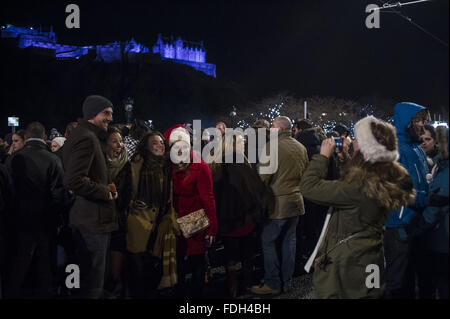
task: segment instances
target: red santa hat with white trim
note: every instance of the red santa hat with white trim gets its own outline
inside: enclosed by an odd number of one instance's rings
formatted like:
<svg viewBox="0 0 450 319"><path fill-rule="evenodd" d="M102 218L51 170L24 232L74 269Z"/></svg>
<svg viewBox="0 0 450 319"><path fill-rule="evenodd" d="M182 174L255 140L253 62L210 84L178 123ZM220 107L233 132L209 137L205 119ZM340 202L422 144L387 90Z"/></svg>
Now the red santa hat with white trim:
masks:
<svg viewBox="0 0 450 319"><path fill-rule="evenodd" d="M169 128L169 129L164 132L164 136L170 147L176 142L179 141L183 141L190 145L190 136L186 126L185 126L181 124L177 124Z"/></svg>

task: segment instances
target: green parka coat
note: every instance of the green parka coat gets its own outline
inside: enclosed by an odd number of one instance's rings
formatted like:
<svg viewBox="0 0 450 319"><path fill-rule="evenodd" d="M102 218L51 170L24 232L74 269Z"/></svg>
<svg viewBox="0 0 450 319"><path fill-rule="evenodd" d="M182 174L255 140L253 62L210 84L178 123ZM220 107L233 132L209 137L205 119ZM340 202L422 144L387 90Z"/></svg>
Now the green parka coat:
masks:
<svg viewBox="0 0 450 319"><path fill-rule="evenodd" d="M362 169L356 168L348 172L356 182L349 183L344 180L325 181L328 165L328 158L322 155L316 154L312 159L301 181L300 190L304 197L320 205L331 206L330 212L331 216L313 264L314 269L313 278L314 293L313 298L343 298L347 299L366 298L378 298L382 297L385 280L384 255L382 245L383 227L391 209L386 207L386 203L391 203L395 205L403 205L415 197L412 189L407 191L394 184L383 181L375 174L369 174Z"/></svg>
<svg viewBox="0 0 450 319"><path fill-rule="evenodd" d="M278 143L276 151L277 152L275 169L272 174L260 174L262 181L271 188L274 196L274 203L269 205L268 216L269 219L281 219L294 217L305 214L303 198L299 186L303 174L308 164L308 155L305 147L291 136L291 130L284 130L277 133ZM270 154L270 148L271 140L266 145L266 154ZM268 165L260 163L259 167Z"/></svg>

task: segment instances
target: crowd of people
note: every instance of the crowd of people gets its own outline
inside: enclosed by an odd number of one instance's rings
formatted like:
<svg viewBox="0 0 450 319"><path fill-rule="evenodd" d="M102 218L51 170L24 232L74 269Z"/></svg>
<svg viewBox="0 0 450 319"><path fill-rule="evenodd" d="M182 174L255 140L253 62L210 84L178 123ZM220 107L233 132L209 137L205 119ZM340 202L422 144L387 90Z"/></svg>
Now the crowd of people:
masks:
<svg viewBox="0 0 450 319"><path fill-rule="evenodd" d="M213 141L205 129L202 133L201 149L212 143L219 145L204 155L193 147L193 132L187 125L177 124L160 133L143 121L135 120L133 124L113 124L113 105L107 98L92 94L82 104L82 118L67 125L64 136L53 129L48 133L40 122L31 122L27 127L5 137L0 148L0 298L56 298L109 299L204 298L205 285L210 280L208 251L218 242L222 243L229 298L235 298L243 294L270 297L291 290L295 273L313 272L313 298L448 299L448 246L449 242L448 169L448 127L428 125L429 115L425 107L412 103L398 103L394 110L394 126L372 116L360 119L352 130L340 123L328 134L307 119L292 120L285 116L276 117L271 124L262 118L253 124L255 135L266 133L263 148L251 144L247 135L229 134L225 122L217 122ZM66 265L77 265L80 279L67 285ZM264 159L275 144L276 170L263 170L269 165ZM263 278L255 276L255 257L262 254ZM256 160L249 156L256 147Z"/></svg>

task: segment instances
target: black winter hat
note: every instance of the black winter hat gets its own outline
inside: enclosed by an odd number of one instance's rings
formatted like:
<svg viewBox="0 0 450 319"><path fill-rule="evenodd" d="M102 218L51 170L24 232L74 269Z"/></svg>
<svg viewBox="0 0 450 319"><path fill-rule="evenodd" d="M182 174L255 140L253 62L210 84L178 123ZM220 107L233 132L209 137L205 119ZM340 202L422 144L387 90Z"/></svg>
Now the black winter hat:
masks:
<svg viewBox="0 0 450 319"><path fill-rule="evenodd" d="M102 96L98 95L91 95L86 98L84 102L82 107L83 117L85 120L89 120L95 117L95 116L106 108L113 107L112 103L106 98Z"/></svg>
<svg viewBox="0 0 450 319"><path fill-rule="evenodd" d="M335 126L334 131L338 132L339 134L339 136L345 134L346 132L348 136L349 135L351 131L350 130L348 127L341 123L341 124Z"/></svg>
<svg viewBox="0 0 450 319"><path fill-rule="evenodd" d="M308 119L297 119L297 122L296 120L295 125L298 129L305 130L313 127L312 122Z"/></svg>

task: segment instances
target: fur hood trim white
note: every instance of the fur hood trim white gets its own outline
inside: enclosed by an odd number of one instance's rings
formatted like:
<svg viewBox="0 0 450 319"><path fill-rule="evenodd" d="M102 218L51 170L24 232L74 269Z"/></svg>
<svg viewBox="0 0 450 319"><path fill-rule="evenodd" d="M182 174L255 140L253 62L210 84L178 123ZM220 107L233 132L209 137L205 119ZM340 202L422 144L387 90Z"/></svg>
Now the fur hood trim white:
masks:
<svg viewBox="0 0 450 319"><path fill-rule="evenodd" d="M373 116L369 116L363 119L362 119L356 123L354 131L355 132L355 136L358 142L358 147L363 156L365 160L371 163L382 162L389 162L398 160L399 156L398 149L391 151L387 150L385 146L377 142L377 141L372 132L371 127L371 123L373 122L377 123L382 122Z"/></svg>

